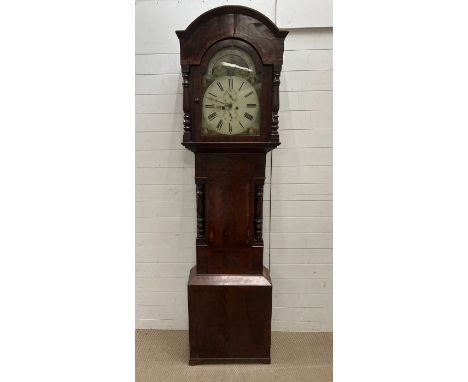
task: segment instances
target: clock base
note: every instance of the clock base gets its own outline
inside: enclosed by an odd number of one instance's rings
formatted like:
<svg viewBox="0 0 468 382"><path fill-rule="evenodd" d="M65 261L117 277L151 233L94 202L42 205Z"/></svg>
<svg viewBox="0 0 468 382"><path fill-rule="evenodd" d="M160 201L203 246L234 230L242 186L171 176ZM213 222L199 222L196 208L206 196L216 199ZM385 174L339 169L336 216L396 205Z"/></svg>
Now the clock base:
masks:
<svg viewBox="0 0 468 382"><path fill-rule="evenodd" d="M191 358L189 361L189 365L192 366L208 363L212 364L215 363L254 363L271 364L271 358L216 358Z"/></svg>
<svg viewBox="0 0 468 382"><path fill-rule="evenodd" d="M190 353L190 365L211 362L241 362L270 363L272 295L272 285L268 269L264 267L263 274L253 275L197 274L195 266L190 273L188 285L189 329Z"/></svg>

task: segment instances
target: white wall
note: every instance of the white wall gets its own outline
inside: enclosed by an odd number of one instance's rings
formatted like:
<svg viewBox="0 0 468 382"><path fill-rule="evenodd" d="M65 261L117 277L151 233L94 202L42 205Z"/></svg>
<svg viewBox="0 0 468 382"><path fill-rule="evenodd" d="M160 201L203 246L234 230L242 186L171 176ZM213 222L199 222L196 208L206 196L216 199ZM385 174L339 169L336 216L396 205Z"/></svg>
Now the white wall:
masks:
<svg viewBox="0 0 468 382"><path fill-rule="evenodd" d="M242 4L259 10L290 32L286 40L280 91L280 139L282 143L273 153L271 240L271 271L273 282L273 330L288 331L332 331L332 49L331 0L300 1L292 0L226 1L164 0L136 1L136 239L136 328L188 329L186 288L189 270L195 263L195 210L194 155L181 146L182 128L181 82L178 39L173 31L184 28L201 13L216 6L228 4ZM269 237L270 169L268 165L265 189L264 264L268 265Z"/></svg>

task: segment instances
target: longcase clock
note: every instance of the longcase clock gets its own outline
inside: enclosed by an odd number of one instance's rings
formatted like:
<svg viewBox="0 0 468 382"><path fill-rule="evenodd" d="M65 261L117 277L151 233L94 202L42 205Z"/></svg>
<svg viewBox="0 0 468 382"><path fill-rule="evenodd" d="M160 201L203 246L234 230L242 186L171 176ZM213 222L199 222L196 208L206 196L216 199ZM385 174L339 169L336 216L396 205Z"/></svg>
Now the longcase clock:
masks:
<svg viewBox="0 0 468 382"><path fill-rule="evenodd" d="M183 81L183 104L184 122L183 145L195 153L195 173L197 216L196 263L189 274L188 291L190 365L208 361L248 361L270 363L272 288L269 270L263 266L263 190L265 178L266 153L280 144L278 132L279 80L283 58L284 40L288 32L280 30L264 15L252 9L239 6L223 6L204 13L191 23L186 30L176 32L180 42L180 57Z"/></svg>

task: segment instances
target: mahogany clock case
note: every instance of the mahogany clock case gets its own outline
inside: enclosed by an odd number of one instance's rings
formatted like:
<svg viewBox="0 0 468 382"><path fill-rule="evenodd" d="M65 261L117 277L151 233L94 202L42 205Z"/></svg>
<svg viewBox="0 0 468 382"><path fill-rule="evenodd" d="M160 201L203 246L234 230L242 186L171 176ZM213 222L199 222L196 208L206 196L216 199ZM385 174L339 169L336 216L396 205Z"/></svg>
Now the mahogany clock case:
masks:
<svg viewBox="0 0 468 382"><path fill-rule="evenodd" d="M180 54L183 82L184 131L182 144L195 153L195 174L197 209L196 265L190 272L188 286L190 364L212 361L245 361L270 363L272 296L272 285L268 269L263 266L263 250L262 227L266 153L280 144L278 132L279 80L283 56L284 40L288 32L279 30L266 16L249 8L238 6L225 6L210 10L193 21L185 31L176 31L180 41ZM211 58L218 52L227 47L235 47L248 53L255 65L256 74L261 78L260 111L260 133L255 135L203 135L201 131L202 105L201 83Z"/></svg>

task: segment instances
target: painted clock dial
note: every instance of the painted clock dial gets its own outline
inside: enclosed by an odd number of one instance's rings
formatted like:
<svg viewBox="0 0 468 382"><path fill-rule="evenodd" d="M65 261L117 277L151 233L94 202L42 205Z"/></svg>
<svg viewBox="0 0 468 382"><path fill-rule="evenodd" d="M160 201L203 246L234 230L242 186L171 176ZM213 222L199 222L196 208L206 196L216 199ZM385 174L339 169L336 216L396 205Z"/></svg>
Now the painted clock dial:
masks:
<svg viewBox="0 0 468 382"><path fill-rule="evenodd" d="M216 53L211 59L206 73L203 78L202 87L203 100L202 105L202 135L258 135L260 122L260 103L259 96L261 88L261 84L256 72L252 59L246 52L238 48L225 48Z"/></svg>
<svg viewBox="0 0 468 382"><path fill-rule="evenodd" d="M259 109L259 101L257 93L255 89L246 78L235 76L222 76L211 83L206 90L203 99L203 116L206 128L210 130L214 133L229 135L248 134L256 120Z"/></svg>

